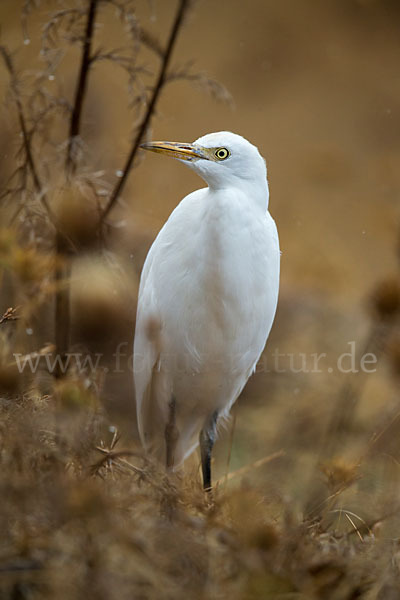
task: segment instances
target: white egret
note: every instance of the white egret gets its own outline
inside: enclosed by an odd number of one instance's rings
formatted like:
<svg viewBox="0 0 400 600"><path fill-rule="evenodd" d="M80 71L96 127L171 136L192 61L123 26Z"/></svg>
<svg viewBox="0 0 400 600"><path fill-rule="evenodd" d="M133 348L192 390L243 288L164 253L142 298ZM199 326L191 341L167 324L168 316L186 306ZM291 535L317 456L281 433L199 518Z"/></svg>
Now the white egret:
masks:
<svg viewBox="0 0 400 600"><path fill-rule="evenodd" d="M200 445L204 489L211 489L211 451L216 437L217 418L226 416L252 373L263 350L274 319L278 298L280 259L279 241L275 223L268 211L269 194L265 162L257 148L241 136L228 132L207 134L192 143L158 142L144 143L142 148L174 157L182 161L202 177L209 186L187 195L175 209L159 233L148 254L141 274L134 347L134 367L138 425L141 441L147 451L156 454L170 468L176 468Z"/></svg>

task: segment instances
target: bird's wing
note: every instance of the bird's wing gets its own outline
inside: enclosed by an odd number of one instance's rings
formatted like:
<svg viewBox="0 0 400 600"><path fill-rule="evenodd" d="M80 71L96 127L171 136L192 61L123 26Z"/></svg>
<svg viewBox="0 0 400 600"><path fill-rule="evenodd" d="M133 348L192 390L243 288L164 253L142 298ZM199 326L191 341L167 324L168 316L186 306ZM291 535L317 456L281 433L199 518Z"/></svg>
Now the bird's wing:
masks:
<svg viewBox="0 0 400 600"><path fill-rule="evenodd" d="M183 207L190 202L191 209L187 213L192 214L204 190L198 190L185 198L172 213L155 240L149 251L142 270L139 291L134 347L134 372L136 405L139 434L143 445L147 451L158 454L157 450L160 443L164 447L159 433L164 430L167 417L168 404L160 400L170 397L171 390L164 389L168 385L165 377L159 370L159 360L161 348L161 334L166 316L157 302L158 298L162 297L164 280L166 276L164 265L164 258L166 250L171 244L175 245L186 229L183 217L185 213ZM177 250L178 255L182 254Z"/></svg>
<svg viewBox="0 0 400 600"><path fill-rule="evenodd" d="M158 336L161 325L156 302L152 288L150 275L154 254L154 244L148 254L142 271L139 292L134 345L134 376L137 416L139 434L144 447L148 448L152 436L149 427L153 422L157 412L152 405L154 401L154 387L160 350Z"/></svg>

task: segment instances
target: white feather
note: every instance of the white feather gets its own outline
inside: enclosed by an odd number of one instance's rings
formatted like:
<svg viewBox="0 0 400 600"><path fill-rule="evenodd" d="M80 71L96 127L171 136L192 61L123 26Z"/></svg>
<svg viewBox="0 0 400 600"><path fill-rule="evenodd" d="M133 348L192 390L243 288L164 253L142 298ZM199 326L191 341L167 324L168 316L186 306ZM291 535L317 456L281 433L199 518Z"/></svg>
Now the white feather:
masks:
<svg viewBox="0 0 400 600"><path fill-rule="evenodd" d="M143 444L148 451L156 452L161 460L165 455L164 431L168 418L168 407L173 394L176 402L176 414L179 437L175 458L177 466L196 448L200 430L215 411L226 416L252 373L263 350L273 322L278 298L280 253L276 225L268 211L268 189L265 163L255 147L239 136L228 132L221 132L202 137L194 143L204 147L227 147L231 154L228 160L220 163L204 160L186 163L208 181L209 187L195 191L181 201L159 233L147 256L141 277L134 348L135 387L139 432Z"/></svg>

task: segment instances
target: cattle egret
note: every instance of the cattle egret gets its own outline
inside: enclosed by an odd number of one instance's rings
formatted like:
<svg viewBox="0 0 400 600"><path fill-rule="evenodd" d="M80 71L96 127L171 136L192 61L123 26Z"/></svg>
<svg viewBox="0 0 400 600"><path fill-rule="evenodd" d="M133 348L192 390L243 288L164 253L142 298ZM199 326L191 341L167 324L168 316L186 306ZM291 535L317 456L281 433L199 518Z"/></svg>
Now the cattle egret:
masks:
<svg viewBox="0 0 400 600"><path fill-rule="evenodd" d="M275 223L268 211L269 194L265 162L257 148L241 136L227 131L204 135L193 143L153 142L142 144L142 148L179 159L199 174L208 185L187 195L173 211L152 245L145 261L140 282L134 350L135 386L139 434L145 450L156 455L170 469L175 469L200 445L204 489L211 490L211 457L219 417L226 417L255 368L266 342L274 319L278 298L280 259L279 241Z"/></svg>

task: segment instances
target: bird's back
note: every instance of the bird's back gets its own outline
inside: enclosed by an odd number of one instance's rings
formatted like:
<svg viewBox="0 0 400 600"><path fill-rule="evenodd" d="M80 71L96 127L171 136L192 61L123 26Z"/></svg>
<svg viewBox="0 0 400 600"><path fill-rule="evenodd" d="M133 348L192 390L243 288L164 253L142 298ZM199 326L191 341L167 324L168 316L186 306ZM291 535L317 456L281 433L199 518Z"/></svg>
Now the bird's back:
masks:
<svg viewBox="0 0 400 600"><path fill-rule="evenodd" d="M211 194L206 187L187 196L174 211L158 235L146 259L141 278L134 350L135 362L135 386L139 429L142 441L146 448L157 452L162 460L164 449L164 433L171 397L175 397L177 426L180 435L176 453L177 465L196 447L199 431L211 413L227 414L253 370L266 342L275 315L279 281L279 244L274 220L241 192L235 191Z"/></svg>

